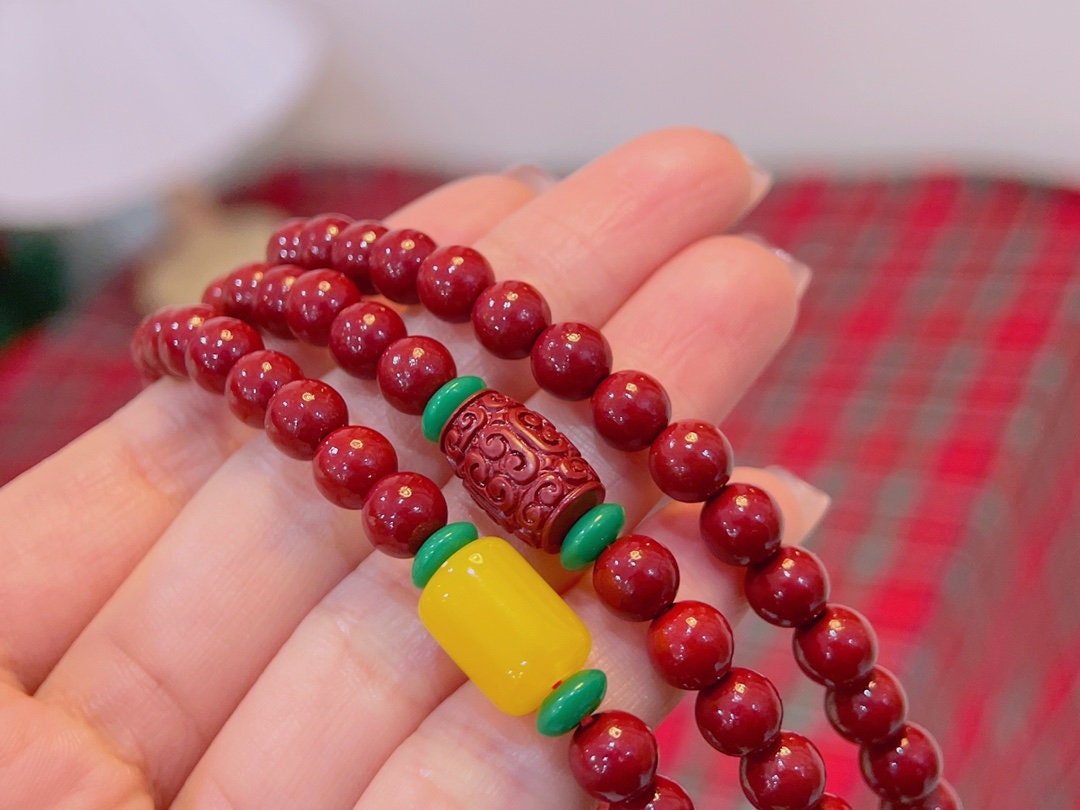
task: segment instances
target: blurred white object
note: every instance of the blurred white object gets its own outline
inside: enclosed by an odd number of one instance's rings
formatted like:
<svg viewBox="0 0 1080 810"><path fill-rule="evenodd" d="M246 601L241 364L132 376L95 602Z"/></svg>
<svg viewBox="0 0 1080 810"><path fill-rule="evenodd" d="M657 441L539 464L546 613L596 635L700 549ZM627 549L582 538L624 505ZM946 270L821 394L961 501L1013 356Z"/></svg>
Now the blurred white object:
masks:
<svg viewBox="0 0 1080 810"><path fill-rule="evenodd" d="M311 17L327 22L332 81L318 84L303 117L293 120L286 147L301 154L366 159L390 157L440 166L497 168L528 160L552 169L574 166L637 133L671 124L693 124L728 134L753 157L771 169L817 167L832 171L912 171L939 163L973 171L1003 171L1080 181L1080 107L1078 100L1080 5L1076 0L1043 0L1026 3L997 0L833 0L824 3L783 0L518 0L507 4L480 0L306 0Z"/></svg>
<svg viewBox="0 0 1080 810"><path fill-rule="evenodd" d="M0 0L0 227L39 227L91 221L158 198L172 186L197 184L228 166L275 127L307 89L317 68L315 32L293 8L261 0Z"/></svg>

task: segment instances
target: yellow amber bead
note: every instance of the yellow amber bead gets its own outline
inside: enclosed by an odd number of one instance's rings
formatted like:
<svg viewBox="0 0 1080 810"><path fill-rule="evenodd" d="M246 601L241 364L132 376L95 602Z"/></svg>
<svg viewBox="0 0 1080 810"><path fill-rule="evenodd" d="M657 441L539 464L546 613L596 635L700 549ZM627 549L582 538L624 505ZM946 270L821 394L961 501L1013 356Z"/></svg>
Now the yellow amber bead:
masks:
<svg viewBox="0 0 1080 810"><path fill-rule="evenodd" d="M522 715L534 711L560 681L581 669L590 650L591 640L585 624L515 549L503 539L488 536L476 540L453 554L429 580L419 599L419 617L436 640L465 673L498 708L511 715Z"/></svg>

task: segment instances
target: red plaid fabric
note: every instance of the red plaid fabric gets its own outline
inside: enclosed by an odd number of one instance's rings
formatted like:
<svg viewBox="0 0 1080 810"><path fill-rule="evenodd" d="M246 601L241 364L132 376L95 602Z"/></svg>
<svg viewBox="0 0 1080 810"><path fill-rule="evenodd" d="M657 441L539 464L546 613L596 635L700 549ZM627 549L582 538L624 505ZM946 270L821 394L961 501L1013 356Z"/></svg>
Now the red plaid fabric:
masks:
<svg viewBox="0 0 1080 810"><path fill-rule="evenodd" d="M809 544L830 567L833 600L855 606L872 620L881 640L881 663L897 672L907 686L913 719L928 726L943 744L948 773L970 808L1075 810L1080 804L1080 611L1071 578L1080 567L1080 441L1077 434L1080 394L1080 193L951 175L908 180L803 178L780 183L746 225L813 266L816 274L791 343L724 426L745 464L781 464L833 495L834 507ZM138 389L125 350L135 320L125 276L87 307L16 343L0 357L0 481L7 480L105 416ZM831 788L860 808L877 806L857 775L857 749L830 730L821 710L822 690L800 674L791 659L788 633L751 618L741 629L736 662L767 671L784 695L787 727L811 735L826 757ZM435 179L390 173L316 171L279 174L249 193L301 214L330 209L377 217L429 186ZM737 784L737 762L715 753L699 739L686 704L662 727L664 770L687 784L702 808L746 808Z"/></svg>

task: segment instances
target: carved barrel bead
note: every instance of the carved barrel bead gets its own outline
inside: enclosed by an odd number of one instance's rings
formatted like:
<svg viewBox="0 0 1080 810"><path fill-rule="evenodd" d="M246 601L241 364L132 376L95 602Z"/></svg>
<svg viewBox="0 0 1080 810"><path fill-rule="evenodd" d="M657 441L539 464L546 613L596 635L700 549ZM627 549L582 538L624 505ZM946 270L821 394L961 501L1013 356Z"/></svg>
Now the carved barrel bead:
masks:
<svg viewBox="0 0 1080 810"><path fill-rule="evenodd" d="M558 552L568 529L587 511L603 501L605 492L597 474L572 443L550 421L507 396L491 390L485 390L466 401L451 419L442 432L440 446L467 492L497 524L531 545L552 553Z"/></svg>

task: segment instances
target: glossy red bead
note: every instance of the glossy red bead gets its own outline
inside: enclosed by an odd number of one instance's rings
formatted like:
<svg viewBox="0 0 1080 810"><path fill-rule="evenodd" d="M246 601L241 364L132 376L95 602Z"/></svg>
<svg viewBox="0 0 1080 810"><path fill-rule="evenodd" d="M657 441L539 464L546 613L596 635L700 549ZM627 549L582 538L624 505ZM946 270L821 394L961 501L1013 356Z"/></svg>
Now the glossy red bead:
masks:
<svg viewBox="0 0 1080 810"><path fill-rule="evenodd" d="M619 538L602 552L594 563L592 578L594 589L604 605L621 618L631 621L645 621L653 619L672 605L677 594L680 577L676 559L668 548L650 537L634 534Z"/></svg>
<svg viewBox="0 0 1080 810"><path fill-rule="evenodd" d="M411 472L396 472L381 478L373 485L363 506L362 517L367 536L375 548L391 557L412 558L424 541L436 531L446 525L448 512L445 499L438 485L425 476Z"/></svg>
<svg viewBox="0 0 1080 810"><path fill-rule="evenodd" d="M589 398L602 380L610 373L612 358L611 347L599 330L586 324L577 322L565 322L552 325L543 330L537 338L530 353L530 363L534 378L539 386L556 397L568 400L579 400Z"/></svg>
<svg viewBox="0 0 1080 810"><path fill-rule="evenodd" d="M363 294L369 295L377 292L370 278L370 258L372 246L379 237L386 233L388 229L379 222L368 220L354 222L339 233L333 243L330 255L330 267L347 276Z"/></svg>
<svg viewBox="0 0 1080 810"><path fill-rule="evenodd" d="M599 383L591 398L591 406L593 422L598 434L607 442L618 449L630 452L648 448L668 423L670 418L670 399L661 384L649 375L635 371L620 371L611 374Z"/></svg>
<svg viewBox="0 0 1080 810"><path fill-rule="evenodd" d="M851 805L843 799L832 794L826 793L822 797L810 810L852 810Z"/></svg>
<svg viewBox="0 0 1080 810"><path fill-rule="evenodd" d="M700 533L707 548L719 559L727 564L744 566L765 561L778 551L781 545L782 518L778 505L766 491L748 484L734 483L726 486L703 506L699 521Z"/></svg>
<svg viewBox="0 0 1080 810"><path fill-rule="evenodd" d="M416 280L417 293L421 303L438 318L451 322L462 323L469 320L475 302L482 292L495 281L494 273L489 263L481 254L472 248L455 245L439 248L427 256L419 267Z"/></svg>
<svg viewBox="0 0 1080 810"><path fill-rule="evenodd" d="M327 268L331 266L331 255L332 247L339 236L352 222L351 218L339 213L326 213L309 218L299 230L296 237L297 247L297 259L295 263L307 269Z"/></svg>
<svg viewBox="0 0 1080 810"><path fill-rule="evenodd" d="M700 734L712 747L729 756L742 756L766 747L780 733L783 716L782 702L778 692L770 680L756 671L734 666L722 679L700 691L695 701L695 717Z"/></svg>
<svg viewBox="0 0 1080 810"><path fill-rule="evenodd" d="M657 742L651 730L644 722L635 716L623 711L606 711L591 716L582 721L572 738L569 749L569 763L571 772L578 784L594 798L611 802L620 802L639 794L654 782L658 760Z"/></svg>
<svg viewBox="0 0 1080 810"><path fill-rule="evenodd" d="M185 307L171 307L163 310L160 318L161 330L156 332L156 341L157 353L164 371L172 376L186 377L186 349L195 331L203 322L216 315L214 308L206 303Z"/></svg>
<svg viewBox="0 0 1080 810"><path fill-rule="evenodd" d="M785 627L797 627L807 623L822 612L829 596L829 581L827 572L820 559L810 551L788 545L763 562L750 566L744 581L744 590L748 603L757 614L774 625Z"/></svg>
<svg viewBox="0 0 1080 810"><path fill-rule="evenodd" d="M305 218L294 218L286 221L275 230L268 241L266 252L266 261L268 265L289 264L300 265L300 233L309 220Z"/></svg>
<svg viewBox="0 0 1080 810"><path fill-rule="evenodd" d="M224 393L228 372L239 359L250 352L262 349L264 345L259 334L253 327L242 321L228 316L217 316L204 321L192 334L185 351L185 366L188 376L202 388L219 393Z"/></svg>
<svg viewBox="0 0 1080 810"><path fill-rule="evenodd" d="M908 802L898 802L883 800L880 806L880 810L963 810L963 804L955 790L947 781L942 780L932 791L922 798Z"/></svg>
<svg viewBox="0 0 1080 810"><path fill-rule="evenodd" d="M129 346L130 353L133 363L144 381L149 382L161 378L166 372L157 348L158 342L158 336L164 327L162 317L167 317L172 308L168 308L149 314L143 319L133 334Z"/></svg>
<svg viewBox="0 0 1080 810"><path fill-rule="evenodd" d="M940 748L931 734L922 726L912 723L906 723L895 734L883 740L864 745L860 749L860 767L865 780L872 790L884 799L895 802L917 800L929 794L937 785L941 777L942 759Z"/></svg>
<svg viewBox="0 0 1080 810"><path fill-rule="evenodd" d="M388 347L379 359L377 370L377 378L380 390L388 403L402 412L417 415L422 414L425 406L434 393L457 375L453 357L443 344L433 338L422 336L407 336L396 341Z"/></svg>
<svg viewBox="0 0 1080 810"><path fill-rule="evenodd" d="M537 289L524 282L511 280L496 283L485 289L477 299L473 307L471 318L474 330L478 340L489 352L502 359L519 359L529 356L537 337L551 323L551 313L547 302Z"/></svg>
<svg viewBox="0 0 1080 810"><path fill-rule="evenodd" d="M731 447L723 433L713 425L699 420L683 420L670 425L659 434L650 447L648 463L653 480L664 493L675 500L686 502L705 501L717 494L729 480L733 463Z"/></svg>
<svg viewBox="0 0 1080 810"><path fill-rule="evenodd" d="M264 427L266 409L271 399L283 385L304 378L301 369L290 357L276 351L260 350L244 355L233 365L226 378L225 396L227 404L232 413L245 423L253 427Z"/></svg>
<svg viewBox="0 0 1080 810"><path fill-rule="evenodd" d="M313 459L313 472L317 487L328 500L342 508L353 509L362 508L369 492L377 481L397 471L398 463L396 452L387 438L374 430L364 426L347 426L333 431L322 440Z"/></svg>
<svg viewBox="0 0 1080 810"><path fill-rule="evenodd" d="M290 340L295 338L285 318L285 302L295 281L305 271L296 265L282 264L267 269L263 274L254 306L253 323L274 336Z"/></svg>
<svg viewBox="0 0 1080 810"><path fill-rule="evenodd" d="M379 237L372 246L369 259L370 279L377 290L388 299L403 304L414 304L419 302L416 284L418 270L425 259L436 249L437 245L431 237L415 229L401 229L388 232Z"/></svg>
<svg viewBox="0 0 1080 810"><path fill-rule="evenodd" d="M289 329L297 338L313 345L327 346L332 322L344 308L360 302L361 294L354 284L338 271L319 269L307 272L295 279L284 302L284 316Z"/></svg>
<svg viewBox="0 0 1080 810"><path fill-rule="evenodd" d="M814 745L802 735L783 730L769 747L743 757L740 763L740 782L746 797L759 810L804 810L818 802L824 793L826 777L824 762Z"/></svg>
<svg viewBox="0 0 1080 810"><path fill-rule="evenodd" d="M797 629L793 636L793 651L800 668L812 679L827 686L841 685L865 677L876 662L878 644L875 632L866 618L856 611L846 606L829 604L817 619Z"/></svg>
<svg viewBox="0 0 1080 810"><path fill-rule="evenodd" d="M845 738L856 743L868 743L893 735L906 720L907 710L906 695L898 679L889 670L875 665L866 676L841 686L828 687L825 696L825 710L831 724Z"/></svg>
<svg viewBox="0 0 1080 810"><path fill-rule="evenodd" d="M653 783L638 795L609 805L607 810L694 810L693 802L689 796L677 782L657 774Z"/></svg>
<svg viewBox="0 0 1080 810"><path fill-rule="evenodd" d="M319 380L302 379L284 384L273 396L267 406L264 425L268 438L285 454L297 459L306 460L313 458L321 441L331 432L345 425L348 419L347 406L341 395L329 385Z"/></svg>
<svg viewBox="0 0 1080 810"><path fill-rule="evenodd" d="M255 321L255 309L261 283L268 266L263 263L249 263L236 268L225 276L223 284L223 296L221 302L224 314L251 323Z"/></svg>
<svg viewBox="0 0 1080 810"><path fill-rule="evenodd" d="M718 681L730 668L734 645L731 628L723 614L713 606L697 601L690 600L677 603L653 620L649 627L646 644L649 657L654 667L669 684L682 689L702 689Z"/></svg>
<svg viewBox="0 0 1080 810"><path fill-rule="evenodd" d="M376 379L379 359L391 344L405 337L407 332L404 322L399 314L385 305L372 301L366 301L348 306L341 311L331 324L328 343L331 352L339 366L352 375L367 379Z"/></svg>
<svg viewBox="0 0 1080 810"><path fill-rule="evenodd" d="M226 280L227 276L222 276L211 281L203 291L201 299L201 303L211 306L215 311L216 314L224 314L224 303L226 292Z"/></svg>

